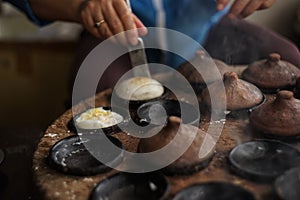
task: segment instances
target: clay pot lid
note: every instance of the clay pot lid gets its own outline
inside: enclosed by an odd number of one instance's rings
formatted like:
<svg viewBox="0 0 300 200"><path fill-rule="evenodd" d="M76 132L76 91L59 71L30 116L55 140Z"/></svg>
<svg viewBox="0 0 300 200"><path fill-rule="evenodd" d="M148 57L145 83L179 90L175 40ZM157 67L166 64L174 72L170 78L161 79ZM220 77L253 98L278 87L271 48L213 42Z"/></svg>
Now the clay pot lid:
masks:
<svg viewBox="0 0 300 200"><path fill-rule="evenodd" d="M225 72L229 70L228 65L221 61L216 59L213 59L206 54L205 51L196 51L195 57L190 61L186 62L179 66L178 70L182 75L186 77L189 82L195 84L206 84L219 80L219 76L215 74L221 73L221 78ZM200 70L201 74L197 71ZM205 77L205 80L202 78Z"/></svg>
<svg viewBox="0 0 300 200"><path fill-rule="evenodd" d="M206 183L196 184L188 187L181 191L175 196L173 200L185 200L189 199L202 200L242 200L240 199L247 200L255 200L254 196L248 191L239 186L224 182L208 182Z"/></svg>
<svg viewBox="0 0 300 200"><path fill-rule="evenodd" d="M300 134L300 100L295 98L294 97L292 92L283 90L278 93L275 100L264 104L252 112L250 116L250 122L252 126L261 131L268 134L272 134L282 136L296 136Z"/></svg>
<svg viewBox="0 0 300 200"><path fill-rule="evenodd" d="M163 129L153 136L146 138L142 138L138 146L138 152L143 153L147 153L155 151L160 149L171 143L173 144L172 148L177 149L185 145L186 141L189 141L193 139L192 143L184 153L175 161L168 166L163 170L167 174L171 175L178 174L189 174L202 169L207 166L213 156L214 148L208 149L207 151L203 151L202 154L199 151L205 137L206 146L214 147L215 142L211 135L208 134L196 127L192 125L184 124L181 123L181 119L174 116L168 117L168 123ZM172 141L177 134L178 134L185 139L176 142L176 143ZM160 157L156 162L160 162L162 158ZM194 139L193 136L195 132L197 133Z"/></svg>
<svg viewBox="0 0 300 200"><path fill-rule="evenodd" d="M89 199L92 200L106 199L115 200L122 199L126 200L141 199L165 199L169 191L169 184L166 178L162 174L158 173L145 173L139 174L123 173L119 173L107 178L98 184L92 191Z"/></svg>
<svg viewBox="0 0 300 200"><path fill-rule="evenodd" d="M267 182L272 181L282 174L287 170L291 169L299 164L300 154L299 150L285 143L279 141L273 140L256 140L241 144L232 149L229 155L229 161L233 168L234 172L241 176L252 180L257 181Z"/></svg>
<svg viewBox="0 0 300 200"><path fill-rule="evenodd" d="M275 186L275 190L280 199L285 200L298 200L300 195L299 184L300 186L300 167L298 167L289 170L282 175L276 179L274 186Z"/></svg>
<svg viewBox="0 0 300 200"><path fill-rule="evenodd" d="M215 82L211 84L202 92L201 96L203 101L206 105L211 106L211 98L210 93L217 94L216 98L218 98L215 104L220 104L215 106L220 109L225 109L221 108L226 101L226 110L235 110L248 109L258 105L265 99L261 91L254 85L250 83L238 78L238 75L234 72L226 72L223 77L223 81ZM225 87L225 93L223 92Z"/></svg>
<svg viewBox="0 0 300 200"><path fill-rule="evenodd" d="M290 63L286 61L281 60L281 56L277 53L273 53L268 56L268 58L263 60L257 61L249 65L247 69L245 69L242 75L243 79L244 79L256 85L261 88L266 90L266 92L270 91L276 91L276 89L288 88L295 85L297 77L300 77L300 71L297 67Z"/></svg>

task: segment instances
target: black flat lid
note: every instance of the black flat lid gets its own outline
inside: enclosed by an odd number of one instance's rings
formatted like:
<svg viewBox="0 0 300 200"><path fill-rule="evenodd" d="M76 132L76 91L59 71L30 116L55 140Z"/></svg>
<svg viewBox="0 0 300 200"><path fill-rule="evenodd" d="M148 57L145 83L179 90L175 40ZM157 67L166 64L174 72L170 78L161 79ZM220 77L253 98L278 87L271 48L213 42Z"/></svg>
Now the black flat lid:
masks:
<svg viewBox="0 0 300 200"><path fill-rule="evenodd" d="M300 152L295 148L287 144L278 141L272 140L259 140L255 141L251 141L237 146L230 152L229 156L229 160L235 171L237 173L244 177L259 181L271 181L282 174L287 170L296 166L300 163Z"/></svg>
<svg viewBox="0 0 300 200"><path fill-rule="evenodd" d="M177 194L173 200L255 200L255 199L252 194L248 191L238 186L229 183L221 182L208 182L210 183L197 184L186 188Z"/></svg>
<svg viewBox="0 0 300 200"><path fill-rule="evenodd" d="M145 173L141 174L125 173L118 173L108 178L101 182L95 187L90 196L90 200L97 200L101 199L110 200L120 200L118 199L127 200L158 200L166 197L168 190L168 183L166 179L162 174L158 173Z"/></svg>
<svg viewBox="0 0 300 200"><path fill-rule="evenodd" d="M299 200L300 198L300 164L299 167L291 169L276 179L274 186L275 186L275 190L278 196L283 200Z"/></svg>
<svg viewBox="0 0 300 200"><path fill-rule="evenodd" d="M95 152L91 153L86 147L87 143L91 143L93 145L98 144L102 146L103 142L101 142L102 138L96 135L87 135L83 136L87 138L81 138L77 135L65 138L57 142L50 150L48 158L49 164L55 169L64 173L76 175L92 175L105 172L111 169L111 168L100 162L94 155L101 154L101 156L109 162L118 165L122 160L123 155L122 144L119 140L111 136L107 136L110 141L115 145L121 149L117 152Z"/></svg>
<svg viewBox="0 0 300 200"><path fill-rule="evenodd" d="M193 124L198 126L199 125L200 117L200 111L193 105L182 101L172 100L159 100L157 101L152 101L141 105L138 109L137 113L139 118L149 123L158 125L165 124L168 116L175 116L180 117L185 124ZM180 112L183 111L183 113Z"/></svg>

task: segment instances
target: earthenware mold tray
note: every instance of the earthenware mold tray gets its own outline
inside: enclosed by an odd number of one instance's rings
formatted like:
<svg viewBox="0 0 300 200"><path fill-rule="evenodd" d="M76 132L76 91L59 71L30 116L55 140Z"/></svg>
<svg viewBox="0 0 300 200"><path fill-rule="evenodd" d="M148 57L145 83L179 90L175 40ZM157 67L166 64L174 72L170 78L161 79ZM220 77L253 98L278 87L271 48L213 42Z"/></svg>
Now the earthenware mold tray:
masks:
<svg viewBox="0 0 300 200"><path fill-rule="evenodd" d="M221 124L223 126L222 133L216 144L215 155L212 160L206 168L189 176L167 176L166 179L171 184L166 199L173 199L175 195L184 189L196 184L200 184L210 182L226 182L240 187L248 191L253 194L256 200L273 200L275 194L272 184L268 183L253 181L243 177L238 174L232 172L232 167L228 161L228 156L231 150L240 144L259 139L263 139L263 136L251 128L248 118L229 118L216 121L210 121L210 116L201 115L201 121L199 125L202 130L210 129L213 133L218 131ZM45 160L49 153L51 147L60 140L74 134L69 130L67 125L72 117L72 113L70 109L52 123L46 130L44 135L41 139L33 158L33 166L35 181L38 189L41 193L41 198L62 200L81 199L88 199L96 185L102 181L106 180L110 177L119 172L113 169L107 172L91 176L73 176L67 175L56 170L49 166ZM73 107L74 114L79 113L91 107L95 102L96 106L109 106L111 94L112 90L107 90L96 95L95 99L88 99ZM139 139L124 133L120 132L112 135L121 141L126 151L133 152L137 152L137 148ZM289 143L289 145L299 150L300 146L299 142ZM218 138L218 134L211 136ZM275 98L272 95L267 97Z"/></svg>

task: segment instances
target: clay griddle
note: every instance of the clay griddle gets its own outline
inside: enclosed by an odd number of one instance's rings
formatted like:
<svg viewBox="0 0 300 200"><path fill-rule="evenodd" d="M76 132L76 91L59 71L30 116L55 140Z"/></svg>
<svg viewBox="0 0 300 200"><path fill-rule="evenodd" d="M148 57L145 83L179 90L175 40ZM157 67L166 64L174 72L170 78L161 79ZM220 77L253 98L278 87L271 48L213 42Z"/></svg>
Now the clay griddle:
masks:
<svg viewBox="0 0 300 200"><path fill-rule="evenodd" d="M91 154L84 145L84 143L95 142L101 143L101 139L95 135L90 135L86 138L81 138L76 135L75 136L71 136L63 139L59 141L51 148L48 159L49 163L53 168L66 174L79 175L85 176L86 175L90 175L102 173L111 170L108 166L104 165ZM115 157L111 162L120 163L122 158L122 153L121 149L118 155L111 155L110 151L104 156L108 158ZM122 143L117 139L109 136L109 140L114 144L120 148L122 148Z"/></svg>
<svg viewBox="0 0 300 200"><path fill-rule="evenodd" d="M157 200L162 199L165 197L168 190L168 183L165 177L161 174L157 173L141 174L119 173L99 183L94 189L89 199L94 200L102 199L117 200L121 199L124 200Z"/></svg>
<svg viewBox="0 0 300 200"><path fill-rule="evenodd" d="M235 172L247 178L253 179L257 181L271 181L282 174L286 171L296 166L300 163L300 151L291 146L277 141L267 140L259 140L255 141L251 141L237 146L230 152L229 159L230 162L234 168Z"/></svg>
<svg viewBox="0 0 300 200"><path fill-rule="evenodd" d="M223 182L207 182L209 183L197 184L186 188L177 194L173 200L255 200L254 196L251 193L244 189L238 186L231 184Z"/></svg>
<svg viewBox="0 0 300 200"><path fill-rule="evenodd" d="M172 199L176 194L189 186L200 183L204 183L214 181L219 181L231 183L239 186L247 190L253 194L257 200L274 200L272 184L266 183L260 183L243 178L234 173L230 169L230 165L228 161L228 154L236 145L252 140L261 138L262 136L253 130L249 124L248 118L243 119L237 118L233 119L229 118L225 121L223 120L212 122L205 116L201 115L201 122L199 126L202 130L206 130L209 125L212 130L218 129L220 123L224 124L222 134L217 143L215 155L209 165L204 169L189 176L172 176L167 178L170 184L170 192L166 199ZM105 173L92 176L84 176L82 177L66 175L51 168L45 161L51 147L58 141L73 134L68 128L67 124L72 117L72 111L68 110L50 125L41 139L33 158L33 166L35 181L38 189L41 193L41 198L47 199L64 200L70 200L75 199L84 200L88 199L96 184L103 180L105 180L118 171L112 170ZM88 99L74 107L75 114L83 111L92 106L92 102L95 102L96 106L109 106L110 99L112 90L107 90L96 95L94 99ZM139 140L129 135L122 133L117 133L113 135L123 143L124 147L127 151L136 152ZM300 150L300 143L293 143L292 145ZM271 96L267 97L271 99L275 97Z"/></svg>

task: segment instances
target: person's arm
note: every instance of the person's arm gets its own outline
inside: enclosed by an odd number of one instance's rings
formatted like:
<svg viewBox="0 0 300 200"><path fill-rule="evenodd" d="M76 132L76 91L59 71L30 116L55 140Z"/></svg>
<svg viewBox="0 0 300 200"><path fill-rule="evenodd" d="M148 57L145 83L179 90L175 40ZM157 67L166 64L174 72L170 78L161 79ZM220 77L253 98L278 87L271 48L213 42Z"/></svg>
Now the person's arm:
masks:
<svg viewBox="0 0 300 200"><path fill-rule="evenodd" d="M110 38L112 36L119 34L113 39L117 39L119 43L124 44L130 43L134 45L139 41L137 39L139 35L144 35L148 32L145 27L141 21L129 10L128 6L124 0L86 0L80 7L79 11L81 19L81 22L87 30L95 36L104 39ZM126 31L126 34L123 32Z"/></svg>
<svg viewBox="0 0 300 200"><path fill-rule="evenodd" d="M102 39L106 39L118 33L117 41L123 44L129 42L136 45L138 35L142 35L146 34L146 29L140 20L133 14L130 11L124 0L29 0L34 13L41 18L51 20L61 20L81 23L87 30L95 36ZM124 31L127 31L126 34L119 34ZM142 28L138 30L137 28Z"/></svg>
<svg viewBox="0 0 300 200"><path fill-rule="evenodd" d="M235 0L232 5L230 11L228 12L228 16L231 18L237 17L242 18L249 16L257 10L265 9L271 7L275 2L275 0ZM226 5L231 1L229 0L218 0L217 3L217 9L220 10L224 9Z"/></svg>
<svg viewBox="0 0 300 200"><path fill-rule="evenodd" d="M147 30L143 24L135 15L131 13L125 1L123 0L4 0L11 3L27 14L28 17L35 23L39 25L44 25L50 22L48 21L60 20L81 23L88 31L96 37L100 38L103 40L107 39L119 33L119 35L116 38L120 43L125 44L129 43L136 44L138 36L147 34ZM120 34L124 31L126 31L126 34Z"/></svg>

